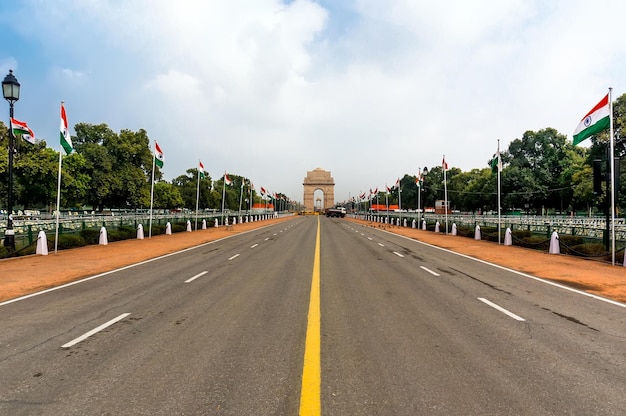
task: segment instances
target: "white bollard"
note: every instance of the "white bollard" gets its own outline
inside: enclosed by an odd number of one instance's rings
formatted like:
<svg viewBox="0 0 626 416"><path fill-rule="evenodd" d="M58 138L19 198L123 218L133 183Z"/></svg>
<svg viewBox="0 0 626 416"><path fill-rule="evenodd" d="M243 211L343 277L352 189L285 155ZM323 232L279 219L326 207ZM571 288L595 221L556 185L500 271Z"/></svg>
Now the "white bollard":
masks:
<svg viewBox="0 0 626 416"><path fill-rule="evenodd" d="M452 235L456 236L457 234L457 228L456 223L453 223L452 226Z"/></svg>
<svg viewBox="0 0 626 416"><path fill-rule="evenodd" d="M190 220L188 220L186 226L186 230L187 232L191 232L192 230L191 224Z"/></svg>
<svg viewBox="0 0 626 416"><path fill-rule="evenodd" d="M512 245L512 233L510 228L506 228L505 233L504 244L505 246L509 246Z"/></svg>
<svg viewBox="0 0 626 416"><path fill-rule="evenodd" d="M560 254L560 247L558 233L554 231L551 236L549 250L549 254Z"/></svg>
<svg viewBox="0 0 626 416"><path fill-rule="evenodd" d="M219 222L217 218L216 218L214 223L214 227L217 228L219 227Z"/></svg>
<svg viewBox="0 0 626 416"><path fill-rule="evenodd" d="M207 229L206 219L203 219L202 222L202 229L205 230Z"/></svg>
<svg viewBox="0 0 626 416"><path fill-rule="evenodd" d="M435 232L438 233L440 232L440 224L438 220L435 225Z"/></svg>
<svg viewBox="0 0 626 416"><path fill-rule="evenodd" d="M99 245L108 245L108 240L107 231L105 227L101 227L99 238Z"/></svg>
<svg viewBox="0 0 626 416"><path fill-rule="evenodd" d="M403 226L406 227L407 227L407 219L404 219Z"/></svg>
<svg viewBox="0 0 626 416"><path fill-rule="evenodd" d="M481 240L481 234L480 227L477 223L475 230L475 235L474 239L477 240Z"/></svg>
<svg viewBox="0 0 626 416"><path fill-rule="evenodd" d="M137 239L144 239L144 235L143 226L142 224L139 224L137 228Z"/></svg>
<svg viewBox="0 0 626 416"><path fill-rule="evenodd" d="M426 222L424 219L422 222L422 230L427 230L427 227Z"/></svg>
<svg viewBox="0 0 626 416"><path fill-rule="evenodd" d="M171 227L171 223L169 222L167 222L166 227L165 234L167 235L171 235L172 233Z"/></svg>
<svg viewBox="0 0 626 416"><path fill-rule="evenodd" d="M36 254L41 255L48 255L48 251L47 238L45 233L43 230L38 233L36 250Z"/></svg>
<svg viewBox="0 0 626 416"><path fill-rule="evenodd" d="M412 224L412 228L415 229L416 227L416 221L417 220L413 219Z"/></svg>

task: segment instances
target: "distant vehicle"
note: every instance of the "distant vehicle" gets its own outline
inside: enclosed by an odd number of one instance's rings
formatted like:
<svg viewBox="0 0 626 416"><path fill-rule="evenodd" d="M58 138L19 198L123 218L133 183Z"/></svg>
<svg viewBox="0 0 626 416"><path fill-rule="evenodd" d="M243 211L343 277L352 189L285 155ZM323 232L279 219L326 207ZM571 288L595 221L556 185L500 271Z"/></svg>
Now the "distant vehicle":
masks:
<svg viewBox="0 0 626 416"><path fill-rule="evenodd" d="M325 211L325 215L328 217L335 217L344 218L346 214L346 209L343 207L338 207L334 208L327 208Z"/></svg>

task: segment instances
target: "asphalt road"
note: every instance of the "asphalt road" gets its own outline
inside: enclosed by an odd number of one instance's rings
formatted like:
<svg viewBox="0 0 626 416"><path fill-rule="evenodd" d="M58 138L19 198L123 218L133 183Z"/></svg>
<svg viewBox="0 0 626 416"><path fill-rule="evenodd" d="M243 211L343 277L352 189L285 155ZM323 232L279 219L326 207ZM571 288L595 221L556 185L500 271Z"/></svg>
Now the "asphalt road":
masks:
<svg viewBox="0 0 626 416"><path fill-rule="evenodd" d="M318 217L298 217L285 222L151 261L25 300L0 305L0 414L5 415L140 415L297 415L301 401L305 347L318 222ZM320 218L320 249L321 379L319 399L323 415L522 415L623 415L626 404L626 308L563 289L550 284L384 232L338 219Z"/></svg>

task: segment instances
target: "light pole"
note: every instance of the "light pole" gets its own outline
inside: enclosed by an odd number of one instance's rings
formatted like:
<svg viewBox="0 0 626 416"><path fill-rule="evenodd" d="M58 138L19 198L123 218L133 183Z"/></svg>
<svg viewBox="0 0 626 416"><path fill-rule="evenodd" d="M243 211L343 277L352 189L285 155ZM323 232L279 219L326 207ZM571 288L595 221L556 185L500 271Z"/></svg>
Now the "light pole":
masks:
<svg viewBox="0 0 626 416"><path fill-rule="evenodd" d="M8 169L9 182L8 185L7 218L7 226L5 231L4 246L8 247L12 250L15 250L15 238L12 219L13 201L13 176L14 138L11 121L9 124ZM14 102L19 101L20 85L14 76L12 70L9 70L9 74L4 79L2 83L3 95L6 100L10 102L10 119L12 119L14 115Z"/></svg>

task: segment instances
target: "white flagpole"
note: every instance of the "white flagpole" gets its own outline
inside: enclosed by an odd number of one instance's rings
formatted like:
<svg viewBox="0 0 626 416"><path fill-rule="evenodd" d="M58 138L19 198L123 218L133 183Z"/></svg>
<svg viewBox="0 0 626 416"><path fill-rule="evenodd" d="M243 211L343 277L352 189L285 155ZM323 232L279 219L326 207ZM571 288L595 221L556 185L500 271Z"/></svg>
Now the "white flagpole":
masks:
<svg viewBox="0 0 626 416"><path fill-rule="evenodd" d="M611 181L611 223L612 257L612 265L615 265L615 250L616 246L615 241L615 188L614 145L614 135L613 116L612 93L612 88L609 88L609 99L608 97L609 104L610 126L610 157L609 157Z"/></svg>
<svg viewBox="0 0 626 416"><path fill-rule="evenodd" d="M197 232L198 228L198 218L199 202L200 184L199 179L200 181L200 167L201 161L199 160L198 170L197 175L197 190L196 203L195 224L195 229Z"/></svg>
<svg viewBox="0 0 626 416"><path fill-rule="evenodd" d="M421 168L418 168L418 180L417 184L418 190L418 197L417 216L417 222L419 225L420 216L421 196Z"/></svg>
<svg viewBox="0 0 626 416"><path fill-rule="evenodd" d="M60 199L61 179L62 157L63 148L61 144L59 152L58 175L57 193L56 210L56 220L55 243L55 249L54 251L57 255L58 243L59 222L60 210Z"/></svg>
<svg viewBox="0 0 626 416"><path fill-rule="evenodd" d="M446 174L447 168L447 164L445 161L445 155L443 155L443 160L444 162L442 166L444 171L444 206L445 218L446 236L448 233L448 212L447 191L447 179Z"/></svg>
<svg viewBox="0 0 626 416"><path fill-rule="evenodd" d="M221 209L222 213L222 225L224 225L224 217L225 199L225 187L226 177L227 173L225 172L223 179L223 186L222 205Z"/></svg>
<svg viewBox="0 0 626 416"><path fill-rule="evenodd" d="M402 220L402 215L401 196L401 182L399 178L398 180L398 191L399 209L399 213L400 211L399 218L401 222Z"/></svg>
<svg viewBox="0 0 626 416"><path fill-rule="evenodd" d="M497 152L497 156L496 154L497 160L496 159L497 167L497 188L498 196L497 194L498 214L498 244L501 245L501 160L499 146L499 140L498 138Z"/></svg>
<svg viewBox="0 0 626 416"><path fill-rule="evenodd" d="M245 179L243 177L240 189L240 200L238 213L238 217L241 217L241 212L243 197L244 187L244 183Z"/></svg>
<svg viewBox="0 0 626 416"><path fill-rule="evenodd" d="M151 176L151 198L150 202L149 223L149 238L151 238L152 230L153 209L154 189L155 168L156 150L156 142L155 140L155 145L153 153L152 175Z"/></svg>

